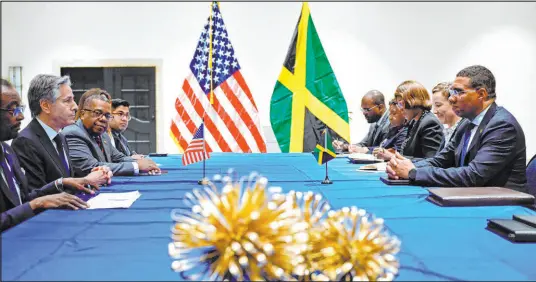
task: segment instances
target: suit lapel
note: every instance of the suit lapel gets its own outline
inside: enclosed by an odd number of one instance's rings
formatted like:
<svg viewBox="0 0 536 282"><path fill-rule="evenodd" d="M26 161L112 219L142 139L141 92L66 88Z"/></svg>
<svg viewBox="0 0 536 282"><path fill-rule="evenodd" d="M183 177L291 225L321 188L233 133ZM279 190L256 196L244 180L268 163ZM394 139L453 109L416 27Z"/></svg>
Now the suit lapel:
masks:
<svg viewBox="0 0 536 282"><path fill-rule="evenodd" d="M6 182L3 178L1 178L0 185L1 188L3 193L10 201L14 206L18 206L18 201L16 201L15 196L11 191L8 186ZM4 175L6 175L5 172Z"/></svg>
<svg viewBox="0 0 536 282"><path fill-rule="evenodd" d="M128 140L121 134L119 134L120 142L123 147L125 155L130 156L131 154L130 148L129 148L128 144Z"/></svg>
<svg viewBox="0 0 536 282"><path fill-rule="evenodd" d="M17 201L17 195L16 195L10 190L8 185L6 181L8 176L7 173L3 172L6 179L5 181L0 175L0 185L3 192L9 199L14 206L18 206L19 205L19 201ZM15 160L13 155L11 155L11 158L13 163L9 164L12 171L16 179L17 185L19 185L19 189L21 194L21 203L22 201L22 196L23 190L22 192L21 178L19 174L22 172L16 171L19 169L16 169L14 164ZM4 156L3 149L1 147L2 152L0 154L0 158L5 158L7 162L7 156ZM2 142L2 144L3 148L7 148L8 145L4 142ZM2 169L1 167L0 170Z"/></svg>
<svg viewBox="0 0 536 282"><path fill-rule="evenodd" d="M491 119L495 114L497 107L498 106L494 103L493 103L488 110L485 115L478 127L472 140L467 151L467 155L470 161L474 156L479 147L475 145L480 143L480 139L482 135L483 130L484 130Z"/></svg>
<svg viewBox="0 0 536 282"><path fill-rule="evenodd" d="M111 158L110 146L109 142L113 142L109 137L108 132L107 134L106 132L101 135L102 144L105 152L107 162L113 162L109 159Z"/></svg>
<svg viewBox="0 0 536 282"><path fill-rule="evenodd" d="M49 138L44 129L35 118L34 118L31 123L32 128L35 133L39 139L40 142L43 146L53 161L56 167L61 173L63 176L65 173L65 169L62 168L63 166L58 154L58 152L54 147L51 140Z"/></svg>
<svg viewBox="0 0 536 282"><path fill-rule="evenodd" d="M21 202L24 202L27 194L28 194L28 185L27 180L23 172L22 172L20 164L16 156L12 156L12 169L16 179L17 185L18 185L21 199Z"/></svg>
<svg viewBox="0 0 536 282"><path fill-rule="evenodd" d="M83 131L93 147L93 150L98 156L99 161L103 162L107 162L107 158L106 157L103 153L95 140L88 132L83 125L81 120L79 119L76 123L82 130Z"/></svg>
<svg viewBox="0 0 536 282"><path fill-rule="evenodd" d="M372 140L372 144L377 144L379 134L383 129L384 124L385 126L385 121L386 113L384 113L378 122L377 122L374 134Z"/></svg>

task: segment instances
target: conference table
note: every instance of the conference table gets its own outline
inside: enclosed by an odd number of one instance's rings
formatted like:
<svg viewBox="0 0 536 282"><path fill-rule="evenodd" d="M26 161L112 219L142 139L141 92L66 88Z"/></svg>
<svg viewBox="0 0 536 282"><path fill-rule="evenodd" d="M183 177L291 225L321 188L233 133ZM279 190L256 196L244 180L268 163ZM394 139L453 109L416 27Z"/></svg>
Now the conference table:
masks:
<svg viewBox="0 0 536 282"><path fill-rule="evenodd" d="M345 158L336 158L327 164L332 185L322 185L326 168L317 164L312 154L247 154L213 153L205 163L208 178L215 174L226 175L229 167L242 177L254 171L267 177L270 185L283 187L283 191L311 191L319 193L328 199L333 209L355 206L384 219L387 230L401 240L401 250L397 256L401 266L396 280L404 281L467 280L536 280L536 243L513 243L485 229L489 218L511 219L513 215L536 215L536 211L520 206L469 207L440 207L426 200L429 193L425 188L413 186L389 186L378 180L385 172L363 172L355 170L360 166L351 163ZM59 210L48 210L2 233L2 281L32 280L63 281L99 280L114 281L167 281L182 280L181 275L171 270L172 259L168 256L168 245L171 241L171 210L186 207L182 200L186 193L200 187L196 182L202 177L202 162L183 167L180 154L152 158L168 173L157 176L113 177L112 185L101 188L102 193L115 192L139 191L142 195L129 209Z"/></svg>

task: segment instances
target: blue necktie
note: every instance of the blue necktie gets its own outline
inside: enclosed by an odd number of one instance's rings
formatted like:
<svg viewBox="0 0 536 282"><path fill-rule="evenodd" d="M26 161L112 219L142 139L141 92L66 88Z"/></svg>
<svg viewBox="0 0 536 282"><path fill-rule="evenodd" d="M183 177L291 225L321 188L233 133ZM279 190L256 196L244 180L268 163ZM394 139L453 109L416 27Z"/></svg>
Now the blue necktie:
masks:
<svg viewBox="0 0 536 282"><path fill-rule="evenodd" d="M461 153L460 164L459 166L461 167L465 165L465 159L468 147L469 147L469 141L471 134L472 129L477 125L470 123L466 130L464 134L462 151Z"/></svg>
<svg viewBox="0 0 536 282"><path fill-rule="evenodd" d="M67 176L70 176L70 170L67 159L66 158L63 147L63 142L62 144L61 138L59 134L58 133L54 139L53 139L55 142L57 146L57 149L59 157L62 162L66 172L67 172Z"/></svg>
<svg viewBox="0 0 536 282"><path fill-rule="evenodd" d="M12 168L12 164L11 157L7 153L5 149L4 150L4 154L5 158L0 161L0 165L4 173L9 189L17 199L17 205L20 205L21 203L20 197L16 189L14 175L12 171L8 166L6 163L6 160Z"/></svg>

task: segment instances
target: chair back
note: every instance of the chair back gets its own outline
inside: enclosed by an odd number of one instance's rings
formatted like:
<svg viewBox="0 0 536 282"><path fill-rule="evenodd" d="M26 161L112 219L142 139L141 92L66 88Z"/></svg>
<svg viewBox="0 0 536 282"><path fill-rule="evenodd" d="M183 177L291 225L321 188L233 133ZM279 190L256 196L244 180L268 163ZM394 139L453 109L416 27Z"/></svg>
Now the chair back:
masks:
<svg viewBox="0 0 536 282"><path fill-rule="evenodd" d="M529 193L535 196L536 196L536 155L535 155L528 164L526 172L527 180L527 185Z"/></svg>

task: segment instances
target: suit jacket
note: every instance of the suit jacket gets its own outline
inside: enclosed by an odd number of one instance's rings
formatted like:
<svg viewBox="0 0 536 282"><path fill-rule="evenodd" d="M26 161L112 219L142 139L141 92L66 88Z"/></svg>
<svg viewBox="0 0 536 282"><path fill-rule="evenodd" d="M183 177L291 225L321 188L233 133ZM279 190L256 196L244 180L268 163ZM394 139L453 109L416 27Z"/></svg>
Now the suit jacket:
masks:
<svg viewBox="0 0 536 282"><path fill-rule="evenodd" d="M133 153L128 144L128 141L121 132L113 130L112 129L112 134L114 141L116 149L122 153L127 156L132 156Z"/></svg>
<svg viewBox="0 0 536 282"><path fill-rule="evenodd" d="M45 131L37 119L34 118L28 125L28 126L19 133L18 137L13 140L11 146L19 158L22 168L24 168L30 189L36 189L42 187L46 184L62 177L75 177L75 169L69 157L69 148L65 139L62 133L59 134L66 154L70 170L70 175L65 171L64 166L58 155L58 153Z"/></svg>
<svg viewBox="0 0 536 282"><path fill-rule="evenodd" d="M356 144L363 147L375 147L379 146L382 141L386 138L389 131L390 124L389 117L389 111L386 111L382 117L377 122L370 125L369 130L367 134L361 142Z"/></svg>
<svg viewBox="0 0 536 282"><path fill-rule="evenodd" d="M78 170L85 174L89 174L94 167L101 166L107 166L112 170L114 175L122 175L126 176L135 174L134 164L132 163L136 161L130 157L126 156L113 147L111 142L113 142L106 133L102 134L101 137L105 153L104 155L94 138L93 139L84 127L81 120L78 120L75 124L65 127L62 132L65 136L70 150L69 152L71 161Z"/></svg>
<svg viewBox="0 0 536 282"><path fill-rule="evenodd" d="M0 209L1 213L0 220L0 231L5 230L35 215L39 211L32 211L28 202L35 198L50 194L54 194L59 192L56 188L53 182L47 184L39 189L29 190L28 182L20 165L18 158L10 146L6 143L2 141L2 145L10 156L11 161L10 165L16 180L17 185L19 186L22 204L20 206L16 197L2 177L0 175ZM0 160L4 158L3 150L0 150ZM4 173L6 177L8 176Z"/></svg>
<svg viewBox="0 0 536 282"><path fill-rule="evenodd" d="M417 121L412 121L408 128L408 133L402 153L405 156L416 158L427 158L432 157L437 154L444 139L443 132L443 127L439 120L431 112L427 112Z"/></svg>
<svg viewBox="0 0 536 282"><path fill-rule="evenodd" d="M417 170L415 184L426 186L453 187L471 187L494 186L506 187L527 193L526 184L526 173L525 169L526 159L526 149L524 132L514 116L504 108L493 103L489 108L478 128L470 144L466 155L465 166L460 167L460 159L464 134L471 121L465 120L460 125L453 140L437 156L415 163Z"/></svg>
<svg viewBox="0 0 536 282"><path fill-rule="evenodd" d="M388 149L392 148L396 150L397 151L399 151L403 143L406 138L408 129L406 125L401 127L394 128L390 128L385 140L380 143L380 144L383 148ZM372 152L374 148L371 148L370 152Z"/></svg>

